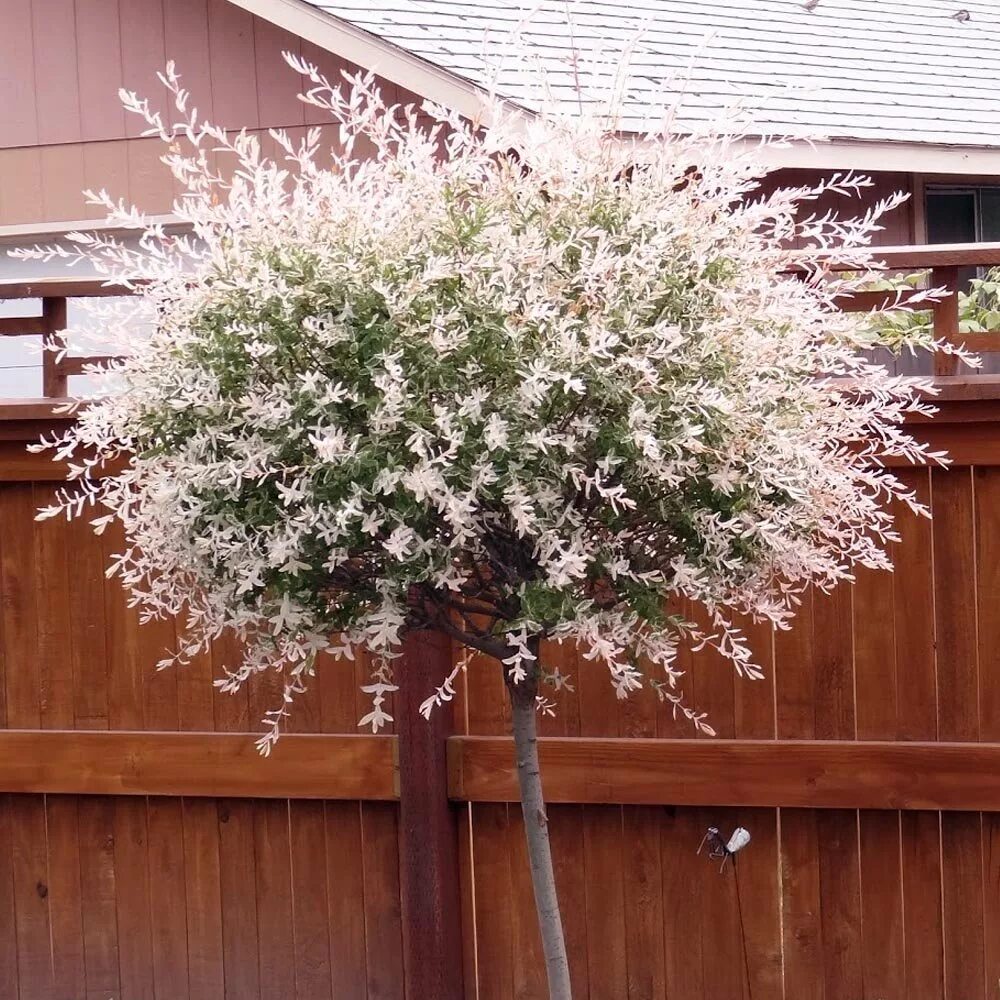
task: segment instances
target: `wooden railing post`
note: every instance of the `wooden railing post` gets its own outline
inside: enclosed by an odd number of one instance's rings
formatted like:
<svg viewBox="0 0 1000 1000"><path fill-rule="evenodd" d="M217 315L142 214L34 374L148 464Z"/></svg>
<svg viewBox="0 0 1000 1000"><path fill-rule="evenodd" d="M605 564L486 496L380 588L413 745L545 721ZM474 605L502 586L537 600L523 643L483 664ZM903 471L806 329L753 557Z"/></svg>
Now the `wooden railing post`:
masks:
<svg viewBox="0 0 1000 1000"><path fill-rule="evenodd" d="M452 705L438 706L427 721L418 713L419 706L447 676L451 668L451 645L441 633L419 632L406 637L402 659L397 664L397 710L395 714L398 737L400 810L399 833L401 897L406 1000L463 1000L462 925L457 812L448 799L447 740L454 730Z"/></svg>
<svg viewBox="0 0 1000 1000"><path fill-rule="evenodd" d="M68 395L68 379L61 360L57 359L56 351L65 346L64 333L68 323L67 314L67 300L63 297L45 297L43 301L43 317L46 329L43 339L42 375L43 387L43 396L47 398L60 398Z"/></svg>
<svg viewBox="0 0 1000 1000"><path fill-rule="evenodd" d="M959 269L954 266L932 268L931 283L932 287L946 289L949 295L935 303L933 311L934 334L939 339L957 343L959 337ZM953 355L938 353L933 358L934 376L948 376L957 374L957 358Z"/></svg>

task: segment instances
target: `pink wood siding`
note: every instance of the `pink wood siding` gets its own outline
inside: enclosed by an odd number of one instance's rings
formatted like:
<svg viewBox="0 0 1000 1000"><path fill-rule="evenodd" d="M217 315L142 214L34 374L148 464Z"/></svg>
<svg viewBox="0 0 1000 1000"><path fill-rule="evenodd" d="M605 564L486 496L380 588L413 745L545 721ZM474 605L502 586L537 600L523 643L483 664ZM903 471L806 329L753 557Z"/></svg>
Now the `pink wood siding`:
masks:
<svg viewBox="0 0 1000 1000"><path fill-rule="evenodd" d="M880 172L872 175L873 186L865 190L863 199L851 199L836 195L829 195L811 204L810 211L819 217L831 210L843 216L862 215L869 207L899 191L910 194L910 199L883 219L883 231L877 234L874 243L883 246L906 245L917 243L914 228L913 198L915 188L912 174L893 172ZM775 172L768 179L765 189L772 190L776 188L812 184L833 172L823 172L789 169Z"/></svg>
<svg viewBox="0 0 1000 1000"><path fill-rule="evenodd" d="M0 0L0 219L0 226L87 219L102 214L85 205L82 190L102 187L152 213L168 213L175 194L173 182L159 160L159 144L141 137L141 121L123 112L117 92L122 86L149 98L155 107L167 110L156 74L172 58L201 113L229 127L265 131L271 127L300 128L325 119L296 100L300 81L282 59L282 51L304 52L335 78L346 64L223 0Z"/></svg>

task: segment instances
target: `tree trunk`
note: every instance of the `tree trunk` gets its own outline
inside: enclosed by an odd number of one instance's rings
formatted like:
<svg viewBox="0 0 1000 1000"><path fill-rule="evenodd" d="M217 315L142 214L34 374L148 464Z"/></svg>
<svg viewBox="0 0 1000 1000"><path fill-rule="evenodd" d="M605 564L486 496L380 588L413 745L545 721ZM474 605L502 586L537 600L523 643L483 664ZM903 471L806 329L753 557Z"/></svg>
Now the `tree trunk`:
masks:
<svg viewBox="0 0 1000 1000"><path fill-rule="evenodd" d="M538 690L538 663L536 659L533 672L518 685L508 680L512 709L512 724L521 801L534 895L545 960L550 1000L571 1000L571 983L562 923L558 902L538 758L536 718L536 697Z"/></svg>

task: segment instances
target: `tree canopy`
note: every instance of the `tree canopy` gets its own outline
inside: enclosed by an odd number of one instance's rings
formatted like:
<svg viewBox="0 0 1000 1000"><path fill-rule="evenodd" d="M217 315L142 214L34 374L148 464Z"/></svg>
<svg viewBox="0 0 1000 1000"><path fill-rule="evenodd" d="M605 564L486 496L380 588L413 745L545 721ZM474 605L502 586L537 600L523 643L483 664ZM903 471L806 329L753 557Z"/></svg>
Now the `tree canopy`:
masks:
<svg viewBox="0 0 1000 1000"><path fill-rule="evenodd" d="M138 340L126 318L117 325L129 357L111 364L108 387L50 447L73 457L78 481L46 515L86 513L100 530L114 516L123 521L128 544L112 566L147 615L181 615L187 628L177 659L194 655L227 629L247 651L220 684L234 689L256 671L277 668L286 674L286 700L271 713L266 749L321 652L373 654L372 708L361 724L385 724L391 666L406 630L436 628L502 661L514 683L534 668L538 638L577 642L585 658L605 667L620 696L649 685L701 728L709 723L678 694L677 648L713 644L745 675L758 675L735 621L740 614L785 625L806 585L830 588L860 565L886 568L885 544L894 537L888 500L917 501L882 459L928 457L899 422L929 406L913 382L890 375L864 352L875 345L911 346L916 338L835 309L834 298L864 286L880 216L901 200L893 197L857 220L810 214L810 204L830 191L855 195L870 182L845 174L814 185L760 193L764 171L751 144L723 135L621 137L608 117L519 112L495 101L478 123L439 109L388 108L370 76L329 83L303 63L311 100L341 126L332 153L316 128L300 143L274 132L281 156L267 159L257 138L200 122L172 69L163 77L174 99L167 119L131 94L125 100L167 144L165 160L184 189L174 211L192 230L179 237L99 192L113 220L143 232L138 249L106 235L74 234L69 246L36 248L34 256L85 257L116 281L133 281L153 332ZM666 610L670 599L694 602L707 612L702 628ZM449 695L449 678L424 706Z"/></svg>

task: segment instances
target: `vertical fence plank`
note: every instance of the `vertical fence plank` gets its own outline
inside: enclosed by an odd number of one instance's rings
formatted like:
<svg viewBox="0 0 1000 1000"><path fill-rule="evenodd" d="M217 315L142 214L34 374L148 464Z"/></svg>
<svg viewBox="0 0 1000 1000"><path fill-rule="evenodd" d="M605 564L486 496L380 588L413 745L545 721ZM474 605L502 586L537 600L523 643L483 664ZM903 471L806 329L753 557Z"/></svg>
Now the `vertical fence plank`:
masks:
<svg viewBox="0 0 1000 1000"><path fill-rule="evenodd" d="M901 542L893 546L894 626L896 659L897 738L904 740L933 740L938 737L937 659L935 646L934 537L938 524L915 514L899 502L894 509ZM943 922L941 888L940 814L933 812L901 812L899 817L904 965L901 996L924 996L931 1000L944 997ZM940 497L931 490L939 484L928 469L900 471L900 476L923 506L937 508ZM884 859L876 859L882 872ZM874 954L872 962L880 962L880 956Z"/></svg>
<svg viewBox="0 0 1000 1000"><path fill-rule="evenodd" d="M144 672L139 653L139 615L136 609L127 607L125 592L116 578L105 583L105 601L107 636L106 647L109 684L108 706L109 710L109 726L113 729L141 729L143 725L143 702ZM108 566L113 555L123 552L125 545L124 532L120 521L115 520L101 537L104 563Z"/></svg>
<svg viewBox="0 0 1000 1000"><path fill-rule="evenodd" d="M115 855L120 972L122 995L129 1000L151 1000L155 997L153 971L153 948L150 915L151 911L146 800L142 798L122 797L115 801Z"/></svg>
<svg viewBox="0 0 1000 1000"><path fill-rule="evenodd" d="M896 666L895 591L893 575L888 572L859 568L854 590L852 632L854 639L854 678L856 697L856 731L859 739L895 739L898 726Z"/></svg>
<svg viewBox="0 0 1000 1000"><path fill-rule="evenodd" d="M245 686L230 694L214 688L214 728L219 731L248 732L252 730L249 710L249 700L247 690ZM213 643L211 654L211 668L213 679L224 677L226 668L234 669L238 662L239 654L239 645L230 634L225 634Z"/></svg>
<svg viewBox="0 0 1000 1000"><path fill-rule="evenodd" d="M294 927L296 996L302 1000L318 1000L332 995L329 934L326 921L328 912L324 809L321 802L294 802L290 803L289 819L293 916Z"/></svg>
<svg viewBox="0 0 1000 1000"><path fill-rule="evenodd" d="M180 729L199 732L211 732L216 728L215 713L215 697L213 685L213 659L211 651L199 653L192 658L191 662L177 668L177 677L178 721Z"/></svg>
<svg viewBox="0 0 1000 1000"><path fill-rule="evenodd" d="M46 997L53 986L48 864L45 807L44 795L18 795L10 797L13 852L13 868L16 917L17 965L22 992Z"/></svg>
<svg viewBox="0 0 1000 1000"><path fill-rule="evenodd" d="M219 800L217 807L219 838L219 854L222 909L223 955L226 1000L252 1000L260 997L259 940L256 867L254 849L254 826L253 803L247 800Z"/></svg>
<svg viewBox="0 0 1000 1000"><path fill-rule="evenodd" d="M474 845L473 854L473 872L476 908L479 1000L510 1000L513 996L512 963L513 934L511 913L510 864L508 821L508 807L504 804L474 804L472 811Z"/></svg>
<svg viewBox="0 0 1000 1000"><path fill-rule="evenodd" d="M664 913L662 860L660 849L660 810L644 807L625 806L623 810L623 849L628 997L632 1000L662 1000L665 996L665 963L663 933ZM575 908L574 901L562 899L563 911L572 912ZM562 843L555 843L553 849L563 848ZM573 948L570 953L579 954L578 949Z"/></svg>
<svg viewBox="0 0 1000 1000"><path fill-rule="evenodd" d="M935 739L937 735L937 688L935 658L933 571L933 532L936 528L929 519L914 514L905 504L895 503L894 512L901 542L892 547L894 628L896 657L896 693L897 735L899 739ZM929 470L901 470L899 476L913 492L918 501L929 508L931 504L931 483ZM866 628L870 630L872 619L866 619Z"/></svg>
<svg viewBox="0 0 1000 1000"><path fill-rule="evenodd" d="M941 740L975 740L979 739L975 561L974 546L974 506L971 471L968 467L956 467L945 471L935 471L932 475L933 490L934 586L938 687L938 733Z"/></svg>
<svg viewBox="0 0 1000 1000"><path fill-rule="evenodd" d="M39 569L33 561L31 524L35 513L31 484L9 484L0 491L0 524L17 526L16 530L5 531L0 552L0 597L2 601L2 621L7 667L5 675L7 725L13 728L39 728L41 724L39 677L35 670L23 668L23 664L32 663L37 642L38 624L34 578Z"/></svg>
<svg viewBox="0 0 1000 1000"><path fill-rule="evenodd" d="M862 995L861 892L859 875L858 820L857 812L852 810L818 810L816 816L819 847L820 887L820 905L822 924L824 977L825 983L824 1000L854 1000Z"/></svg>
<svg viewBox="0 0 1000 1000"><path fill-rule="evenodd" d="M77 522L70 546L68 563L72 589L68 615L72 641L69 645L72 655L75 729L108 729L108 662L106 646L106 630L103 543L86 522ZM38 527L46 530L48 522Z"/></svg>
<svg viewBox="0 0 1000 1000"><path fill-rule="evenodd" d="M718 738L733 738L735 734L735 687L736 679L732 663L709 645L692 656L691 674L689 678L692 704L700 712L707 713L707 721L715 731ZM703 609L696 608L692 618L707 635L712 633L711 621ZM702 733L692 732L687 735L711 738Z"/></svg>
<svg viewBox="0 0 1000 1000"><path fill-rule="evenodd" d="M735 687L734 708L734 729L736 737L770 739L776 736L774 637L774 628L768 623L754 623L747 620L741 623L756 664L764 672L764 678L756 681L737 678Z"/></svg>
<svg viewBox="0 0 1000 1000"><path fill-rule="evenodd" d="M945 996L957 1000L985 1000L983 878L981 817L978 813L954 813L942 812L941 817L942 870L945 962Z"/></svg>
<svg viewBox="0 0 1000 1000"><path fill-rule="evenodd" d="M148 801L147 818L147 836L150 892L150 917L152 936L154 985L157 996L182 996L189 989L184 844L182 803L180 799L151 797Z"/></svg>
<svg viewBox="0 0 1000 1000"><path fill-rule="evenodd" d="M404 984L403 935L401 914L398 827L398 809L394 803L366 802L362 808L362 861L364 873L364 906L366 926L366 954L368 981L368 1000L390 1000L407 995Z"/></svg>
<svg viewBox="0 0 1000 1000"><path fill-rule="evenodd" d="M703 986L702 919L701 907L694 904L699 898L702 873L697 866L703 860L692 855L704 833L696 810L676 808L664 815L661 827L661 850L663 883L664 921L663 925L666 991L667 998L697 998L705 995ZM602 942L593 942L592 947L599 948Z"/></svg>
<svg viewBox="0 0 1000 1000"><path fill-rule="evenodd" d="M157 664L175 651L176 639L174 623L170 620L156 620L138 626L138 669L142 674L141 681L143 724L146 729L173 731L179 728L177 669L173 667L169 669L157 670Z"/></svg>
<svg viewBox="0 0 1000 1000"><path fill-rule="evenodd" d="M745 944L745 927L737 885L736 864L728 863L720 870L721 865L703 854L688 862L695 865L700 887L702 976L705 996L745 997L748 987L749 956ZM727 840L735 828L744 824L740 810L712 808L696 810L700 829L704 832L710 826L716 827ZM742 859L749 864L750 856L746 854L735 860L738 865Z"/></svg>
<svg viewBox="0 0 1000 1000"><path fill-rule="evenodd" d="M550 833L556 881L570 967L570 975L574 998L585 1000L590 996L587 962L589 948L587 914L585 873L580 863L584 849L583 806L554 806L550 811ZM655 847L658 855L658 838Z"/></svg>
<svg viewBox="0 0 1000 1000"><path fill-rule="evenodd" d="M60 517L47 522L23 526L32 534L34 559L38 572L34 574L34 602L38 613L35 658L39 689L39 707L42 726L46 728L74 728L74 666L76 639L74 635L69 570L69 552L77 526ZM50 488L34 484L32 492L33 504L36 508L51 502L54 497Z"/></svg>
<svg viewBox="0 0 1000 1000"><path fill-rule="evenodd" d="M899 812L862 810L858 814L858 845L860 864L861 938L861 976L864 1000L903 1000L905 993L903 901ZM860 569L855 587L853 619L857 738L895 740L899 725L897 701L897 679L896 582L890 573ZM914 544L905 532L891 554L896 559L900 547Z"/></svg>
<svg viewBox="0 0 1000 1000"><path fill-rule="evenodd" d="M18 1000L20 980L16 931L15 887L15 874L11 801L11 795L1 794L0 799L0 1000Z"/></svg>
<svg viewBox="0 0 1000 1000"><path fill-rule="evenodd" d="M828 595L814 594L812 619L813 633L813 669L815 673L814 736L820 739L853 739L855 735L854 676L852 628L853 587L841 583Z"/></svg>
<svg viewBox="0 0 1000 1000"><path fill-rule="evenodd" d="M184 867L189 989L192 996L223 997L225 990L218 810L216 800L187 798L183 800Z"/></svg>
<svg viewBox="0 0 1000 1000"><path fill-rule="evenodd" d="M261 801L254 803L255 866L257 882L257 920L260 961L260 995L263 1000L284 1000L295 995L295 960L288 811L288 800Z"/></svg>
<svg viewBox="0 0 1000 1000"><path fill-rule="evenodd" d="M353 997L365 1000L367 992L363 870L358 860L362 855L361 804L353 802L328 802L324 804L329 945L333 999Z"/></svg>
<svg viewBox="0 0 1000 1000"><path fill-rule="evenodd" d="M997 515L1000 498L1000 468L982 467L974 470L976 522L977 615L979 668L980 736L983 740L1000 741L1000 526ZM985 960L985 978L988 998L994 989L1000 991L1000 816L984 813L982 819L983 885Z"/></svg>
<svg viewBox="0 0 1000 1000"><path fill-rule="evenodd" d="M983 825L984 869L984 901L985 977L988 988L987 997L995 984L1000 990L1000 815L984 813L982 817Z"/></svg>
<svg viewBox="0 0 1000 1000"><path fill-rule="evenodd" d="M960 467L932 473L934 524L934 560L938 688L938 731L940 739L976 741L980 737L976 559L975 554L975 500L971 468ZM984 997L982 824L979 814L941 813L941 829L945 996L972 1000Z"/></svg>
<svg viewBox="0 0 1000 1000"><path fill-rule="evenodd" d="M815 599L811 592L807 592L803 597L790 631L776 631L774 646L774 665L777 705L776 710L776 730L779 738L796 739L815 738L816 673L812 624Z"/></svg>
<svg viewBox="0 0 1000 1000"><path fill-rule="evenodd" d="M115 802L111 797L80 797L78 804L79 820L79 840L84 952L88 996L104 994L107 998L117 996L120 989L118 935L116 912L115 829Z"/></svg>
<svg viewBox="0 0 1000 1000"><path fill-rule="evenodd" d="M753 840L745 852L736 859L734 874L745 943L748 986L746 993L749 1000L762 997L780 998L783 994L783 972L781 916L781 887L779 881L780 851L778 833L778 810L762 809L740 810L741 821L751 833Z"/></svg>
<svg viewBox="0 0 1000 1000"><path fill-rule="evenodd" d="M48 895L52 941L53 980L57 993L68 997L82 996L86 993L82 917L78 809L78 801L76 796L46 796L46 829L48 845Z"/></svg>
<svg viewBox="0 0 1000 1000"><path fill-rule="evenodd" d="M623 883L622 812L619 807L589 806L584 808L584 862L587 880L587 940L596 944L588 948L587 957L591 992L595 997L612 996L626 981L626 939L624 887ZM527 864L526 858L520 863Z"/></svg>
<svg viewBox="0 0 1000 1000"><path fill-rule="evenodd" d="M785 997L790 1000L824 1000L824 946L821 908L821 882L819 856L819 840L815 810L781 809L780 824L783 941L784 945Z"/></svg>
<svg viewBox="0 0 1000 1000"><path fill-rule="evenodd" d="M859 834L862 917L862 970L865 1000L905 1000L905 966L900 827L900 813L892 811L861 811L859 815Z"/></svg>
<svg viewBox="0 0 1000 1000"><path fill-rule="evenodd" d="M977 653L979 661L979 721L981 738L1000 742L1000 516L1000 469L986 467L974 469L976 566L977 626Z"/></svg>
<svg viewBox="0 0 1000 1000"><path fill-rule="evenodd" d="M513 805L509 810L508 840L512 942L510 957L514 998L544 998L546 987L544 959L535 909L525 837L523 818L519 807ZM585 960L585 956L577 956L578 964Z"/></svg>
<svg viewBox="0 0 1000 1000"><path fill-rule="evenodd" d="M902 872L904 899L906 997L920 996L933 1000L944 997L943 915L941 892L941 851L939 814L932 812L903 812L901 816Z"/></svg>

